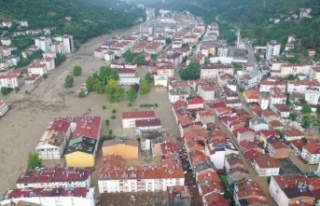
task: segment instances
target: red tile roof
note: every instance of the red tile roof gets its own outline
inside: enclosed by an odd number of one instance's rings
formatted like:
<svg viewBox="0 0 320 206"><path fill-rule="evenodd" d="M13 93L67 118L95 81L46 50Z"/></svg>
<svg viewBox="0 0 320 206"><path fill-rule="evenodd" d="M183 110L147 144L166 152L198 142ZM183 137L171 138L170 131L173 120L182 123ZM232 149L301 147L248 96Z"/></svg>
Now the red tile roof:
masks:
<svg viewBox="0 0 320 206"><path fill-rule="evenodd" d="M134 111L132 112L123 112L122 115L122 119L131 119L148 118L155 118L155 112L153 111Z"/></svg>
<svg viewBox="0 0 320 206"><path fill-rule="evenodd" d="M83 187L78 187L76 188L71 189L57 188L53 189L45 188L47 189L36 188L27 190L23 189L17 189L9 190L5 195L4 199L14 199L26 197L40 197L38 198L45 197L55 197L59 196L64 197L68 196L79 197L86 197L87 193L87 188Z"/></svg>
<svg viewBox="0 0 320 206"><path fill-rule="evenodd" d="M311 154L320 154L320 145L311 143L307 143L304 147L304 149L305 149Z"/></svg>
<svg viewBox="0 0 320 206"><path fill-rule="evenodd" d="M146 127L161 126L161 120L157 118L156 119L152 119L136 120L135 122L135 126L138 127Z"/></svg>
<svg viewBox="0 0 320 206"><path fill-rule="evenodd" d="M101 124L101 117L97 116L93 116L95 117L75 117L74 120L75 124L76 122L76 127L72 134L72 137L70 138L78 138L82 136L84 136L89 137L95 139L99 139Z"/></svg>

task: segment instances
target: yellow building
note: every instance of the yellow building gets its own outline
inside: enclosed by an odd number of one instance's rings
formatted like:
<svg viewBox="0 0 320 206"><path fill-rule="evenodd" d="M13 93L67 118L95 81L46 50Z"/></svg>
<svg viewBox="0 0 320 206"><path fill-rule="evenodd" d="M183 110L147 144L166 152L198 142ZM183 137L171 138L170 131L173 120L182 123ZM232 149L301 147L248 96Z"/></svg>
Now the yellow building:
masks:
<svg viewBox="0 0 320 206"><path fill-rule="evenodd" d="M70 167L94 167L95 161L95 156L97 144L97 140L83 136L83 137L70 140L67 148L65 153L66 165Z"/></svg>
<svg viewBox="0 0 320 206"><path fill-rule="evenodd" d="M115 154L120 156L125 159L137 159L138 157L138 150L139 152L138 145L138 141L134 140L124 140L114 139L116 140L112 140L104 141L102 149L103 153L103 157L104 156L111 154Z"/></svg>

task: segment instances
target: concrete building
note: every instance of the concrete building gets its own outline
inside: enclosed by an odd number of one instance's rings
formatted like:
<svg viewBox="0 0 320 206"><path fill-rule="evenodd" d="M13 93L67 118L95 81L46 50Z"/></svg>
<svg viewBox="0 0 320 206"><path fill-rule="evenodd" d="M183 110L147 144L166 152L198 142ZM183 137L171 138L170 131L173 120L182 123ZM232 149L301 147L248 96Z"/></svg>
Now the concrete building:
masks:
<svg viewBox="0 0 320 206"><path fill-rule="evenodd" d="M315 88L308 88L305 94L305 101L310 105L317 105L319 100L320 94L319 89Z"/></svg>
<svg viewBox="0 0 320 206"><path fill-rule="evenodd" d="M66 165L73 167L93 167L95 164L95 157L97 150L100 137L101 127L101 117L97 116L90 117L89 115L85 117L75 117L72 122L71 127L72 134L65 152Z"/></svg>
<svg viewBox="0 0 320 206"><path fill-rule="evenodd" d="M57 167L55 168L42 168L23 172L19 177L16 183L17 188L21 189L36 188L50 189L53 188L67 188L84 187L89 189L91 185L90 171L82 169L69 167Z"/></svg>
<svg viewBox="0 0 320 206"><path fill-rule="evenodd" d="M51 38L43 37L38 37L40 38L36 38L35 41L35 46L42 50L44 52L48 52L50 51L50 47L52 43L52 42Z"/></svg>
<svg viewBox="0 0 320 206"><path fill-rule="evenodd" d="M48 72L46 64L41 63L39 62L35 62L37 63L30 64L28 67L28 74L31 75L36 75L36 74L41 76L45 74L47 74L47 70Z"/></svg>
<svg viewBox="0 0 320 206"><path fill-rule="evenodd" d="M168 86L168 77L164 75L154 75L154 86L157 87L162 87L167 88Z"/></svg>
<svg viewBox="0 0 320 206"><path fill-rule="evenodd" d="M200 87L199 85L198 92L199 96L203 98L206 101L213 101L215 98L215 90L213 86L211 85L201 85Z"/></svg>
<svg viewBox="0 0 320 206"><path fill-rule="evenodd" d="M8 106L5 102L0 100L0 117L4 116L4 114L8 111L9 107Z"/></svg>
<svg viewBox="0 0 320 206"><path fill-rule="evenodd" d="M138 157L139 149L139 145L138 141L134 140L121 140L121 139L116 137L115 139L111 140L104 141L103 144L102 148L103 156L106 156L110 154L118 155L122 157L124 159L137 159Z"/></svg>
<svg viewBox="0 0 320 206"><path fill-rule="evenodd" d="M250 179L244 179L242 180L234 183L235 185L234 195L233 195L235 203L236 206L250 205L260 205L267 206L266 195L259 184L257 182L253 181Z"/></svg>
<svg viewBox="0 0 320 206"><path fill-rule="evenodd" d="M77 205L86 206L95 206L95 193L94 188L76 187L78 188L67 189L61 188L48 189L48 188L44 189L40 188L28 189L14 189L8 190L1 201L1 205L10 205L14 204L16 205L19 201L23 201L31 203L43 205L58 206L73 206Z"/></svg>
<svg viewBox="0 0 320 206"><path fill-rule="evenodd" d="M0 88L2 87L6 87L14 89L15 87L19 87L19 83L18 78L19 75L15 73L10 73L12 74L1 74L0 77Z"/></svg>
<svg viewBox="0 0 320 206"><path fill-rule="evenodd" d="M53 120L53 121L48 128L44 133L41 138L35 149L41 159L61 159L71 134L71 122L67 119L62 118L60 119L58 118Z"/></svg>
<svg viewBox="0 0 320 206"><path fill-rule="evenodd" d="M123 112L122 115L122 124L123 128L130 128L135 127L136 124L136 120L140 120L155 119L155 112L153 111L134 111L132 112Z"/></svg>
<svg viewBox="0 0 320 206"><path fill-rule="evenodd" d="M273 40L267 43L266 55L266 59L269 60L273 57L275 56L279 56L280 54L281 44L276 41L277 40Z"/></svg>
<svg viewBox="0 0 320 206"><path fill-rule="evenodd" d="M315 199L314 195L310 189L314 190L319 188L319 182L316 180L319 178L313 179L316 181L311 181L303 176L298 174L289 174L291 175L286 175L272 176L269 186L269 191L271 195L277 204L282 206L299 205L313 205ZM312 182L318 182L315 184Z"/></svg>
<svg viewBox="0 0 320 206"><path fill-rule="evenodd" d="M263 156L256 157L253 162L253 166L259 176L264 176L279 175L280 167L280 165L276 159L272 157L265 155L261 155Z"/></svg>
<svg viewBox="0 0 320 206"><path fill-rule="evenodd" d="M308 144L304 145L301 153L301 157L309 163L307 164L316 164L320 163L320 145L315 143L306 143Z"/></svg>
<svg viewBox="0 0 320 206"><path fill-rule="evenodd" d="M178 154L162 159L160 165L147 167L148 166L126 166L123 159L119 156L115 155L108 155L103 157L101 161L100 166L98 178L98 187L100 193L133 192L141 192L166 191L167 187L174 186L183 186L185 181L183 170L180 160L179 155Z"/></svg>
<svg viewBox="0 0 320 206"><path fill-rule="evenodd" d="M137 135L140 135L143 131L160 130L162 128L161 121L161 120L157 118L155 119L150 119L136 120L135 123L135 130Z"/></svg>
<svg viewBox="0 0 320 206"><path fill-rule="evenodd" d="M201 79L213 79L218 77L218 75L229 74L229 75L233 75L234 73L234 68L232 65L220 64L208 64L210 65L205 65L201 67L200 76Z"/></svg>

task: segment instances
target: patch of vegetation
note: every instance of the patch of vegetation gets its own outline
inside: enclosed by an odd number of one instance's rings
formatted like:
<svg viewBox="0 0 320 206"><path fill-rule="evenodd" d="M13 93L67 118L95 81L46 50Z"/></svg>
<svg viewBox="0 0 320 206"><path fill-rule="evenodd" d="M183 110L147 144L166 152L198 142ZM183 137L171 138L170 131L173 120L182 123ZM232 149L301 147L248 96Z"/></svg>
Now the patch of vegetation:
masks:
<svg viewBox="0 0 320 206"><path fill-rule="evenodd" d="M72 73L74 74L72 75L76 77L81 75L82 74L82 70L81 66L74 66L73 71Z"/></svg>
<svg viewBox="0 0 320 206"><path fill-rule="evenodd" d="M70 88L73 87L74 79L75 78L71 75L67 75L65 79L65 83L64 84L66 88Z"/></svg>
<svg viewBox="0 0 320 206"><path fill-rule="evenodd" d="M145 18L145 12L138 8L123 2L118 1L118 7L122 5L121 9L117 10L117 5L114 1L108 0L104 0L104 4L94 5L92 1L78 0L57 0L53 1L47 0L35 0L31 1L19 0L12 1L8 0L0 1L1 15L9 17L13 19L27 19L29 22L29 28L33 29L44 28L49 28L56 27L55 33L60 34L72 34L76 40L82 43L91 38L112 31L110 30L125 28L131 26L136 23L137 19L141 17ZM65 19L66 15L72 17L71 22ZM23 48L27 43L22 42L20 47ZM114 5L114 9L110 8L110 5ZM125 7L128 12L123 12Z"/></svg>
<svg viewBox="0 0 320 206"><path fill-rule="evenodd" d="M6 95L7 95L13 91L13 89L8 87L1 87L1 91L0 89L1 93L1 94Z"/></svg>
<svg viewBox="0 0 320 206"><path fill-rule="evenodd" d="M31 151L28 155L27 168L27 170L35 170L33 169L38 168L42 167L42 161L37 153L33 153Z"/></svg>
<svg viewBox="0 0 320 206"><path fill-rule="evenodd" d="M149 104L145 103L147 104L140 104L140 107L153 108L157 108L158 106L158 104L157 103L153 104Z"/></svg>
<svg viewBox="0 0 320 206"><path fill-rule="evenodd" d="M201 67L199 62L195 61L196 62L191 62L186 69L181 68L178 73L181 78L181 79L186 80L192 80L199 79L200 77L200 69Z"/></svg>

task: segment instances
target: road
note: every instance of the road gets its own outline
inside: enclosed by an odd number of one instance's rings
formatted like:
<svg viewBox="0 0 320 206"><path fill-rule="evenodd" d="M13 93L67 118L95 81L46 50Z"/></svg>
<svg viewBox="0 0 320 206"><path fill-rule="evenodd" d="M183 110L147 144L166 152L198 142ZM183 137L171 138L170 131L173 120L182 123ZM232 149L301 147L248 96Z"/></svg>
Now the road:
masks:
<svg viewBox="0 0 320 206"><path fill-rule="evenodd" d="M225 132L229 138L230 140L235 146L239 152L239 155L244 164L245 168L249 171L250 174L250 178L255 181L258 182L266 194L267 200L269 206L277 206L276 202L274 201L269 192L268 188L269 186L267 182L267 177L262 177L258 176L252 165L250 164L241 149L233 134L227 129L225 125L224 126L218 118L215 119L215 124L221 128L223 132Z"/></svg>

